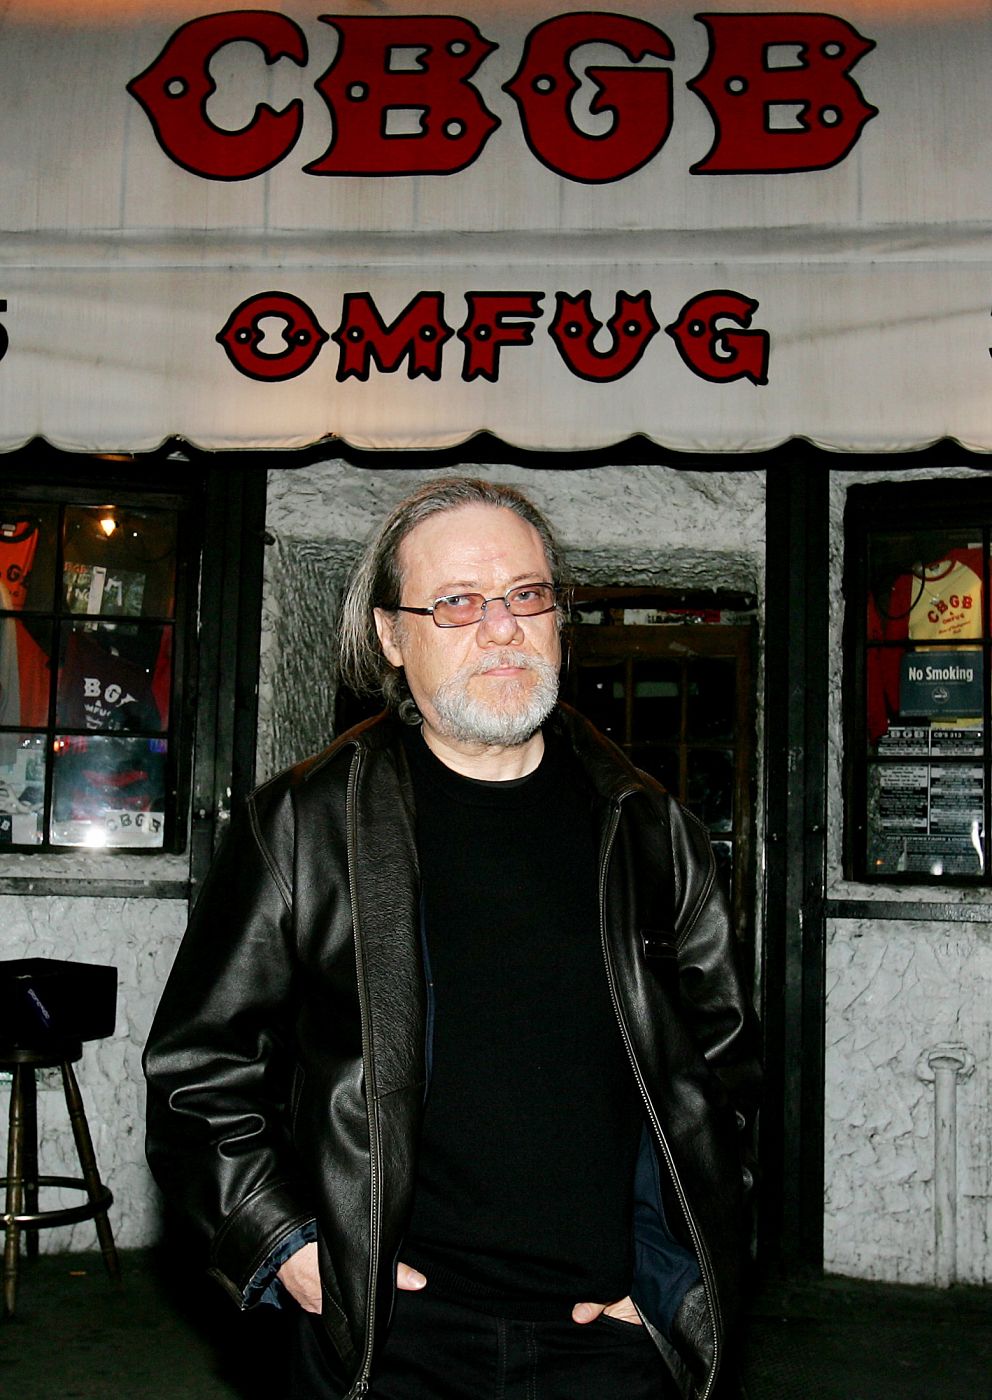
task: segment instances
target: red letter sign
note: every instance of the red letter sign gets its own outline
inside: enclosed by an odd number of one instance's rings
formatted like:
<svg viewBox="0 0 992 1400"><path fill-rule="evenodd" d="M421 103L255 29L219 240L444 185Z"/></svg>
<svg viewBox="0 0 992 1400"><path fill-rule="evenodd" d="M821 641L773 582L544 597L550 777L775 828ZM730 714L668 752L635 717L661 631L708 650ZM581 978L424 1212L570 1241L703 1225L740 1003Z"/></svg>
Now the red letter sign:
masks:
<svg viewBox="0 0 992 1400"><path fill-rule="evenodd" d="M148 115L160 145L171 159L196 175L219 180L247 179L267 171L290 152L298 137L303 123L303 104L296 99L278 114L266 104L257 105L251 122L240 131L230 133L212 124L206 114L206 102L217 88L209 72L210 61L225 45L239 41L257 44L269 65L286 56L302 66L308 60L304 35L292 21L271 11L236 11L197 18L178 28L154 63L126 86Z"/></svg>
<svg viewBox="0 0 992 1400"><path fill-rule="evenodd" d="M343 175L394 175L451 174L472 164L499 123L468 81L494 47L470 22L457 17L363 18L321 16L339 31L339 48L333 63L315 85L330 109L334 126L332 141L325 155L305 168L308 173ZM416 120L415 128L389 132L390 114Z"/></svg>
<svg viewBox="0 0 992 1400"><path fill-rule="evenodd" d="M591 67L587 76L599 89L589 108L592 114L610 113L613 125L607 134L595 137L579 129L572 118L572 102L582 83L569 66L573 51L586 43L608 43L620 49L632 63L649 56L668 59L674 55L668 37L647 22L614 14L580 13L562 15L541 23L529 34L519 70L505 88L518 104L524 134L533 154L548 168L565 177L590 184L620 180L649 162L663 146L672 123L671 75L667 70Z"/></svg>
<svg viewBox="0 0 992 1400"><path fill-rule="evenodd" d="M531 345L533 341L533 322L529 320L516 323L505 323L505 316L539 317L541 313L542 293L468 292L466 298L470 313L457 335L466 344L462 377L466 382L481 377L495 383L499 373L499 350L502 345Z"/></svg>
<svg viewBox="0 0 992 1400"><path fill-rule="evenodd" d="M408 356L408 376L411 380L420 374L436 382L441 376L441 351L453 332L443 319L444 296L439 292L420 292L387 328L368 293L351 293L344 296L342 322L331 338L341 346L337 378L340 382L352 376L364 381L368 379L372 360L381 372L395 372L404 356Z"/></svg>
<svg viewBox="0 0 992 1400"><path fill-rule="evenodd" d="M769 173L819 170L834 166L850 152L867 121L878 112L864 101L858 86L847 74L875 46L839 17L823 14L766 14L701 14L696 16L710 31L710 55L705 69L688 86L700 96L712 114L717 134L709 154L692 168L692 173ZM775 127L775 109L792 116L792 125ZM776 50L793 58L787 66L773 63Z"/></svg>
<svg viewBox="0 0 992 1400"><path fill-rule="evenodd" d="M747 330L758 303L731 291L718 290L703 293L690 300L683 308L677 321L665 329L673 337L684 363L699 376L712 382L727 383L746 377L756 384L767 384L770 339L767 332ZM723 330L718 323L727 318L746 328L741 331Z"/></svg>
<svg viewBox="0 0 992 1400"><path fill-rule="evenodd" d="M301 374L314 362L328 337L307 305L291 294L272 291L249 298L236 308L216 338L224 347L229 358L236 368L249 377L268 382L280 382ZM260 324L265 318L284 322L281 337L286 349L271 353L260 349L266 335Z"/></svg>
<svg viewBox="0 0 992 1400"><path fill-rule="evenodd" d="M562 358L573 373L593 382L612 382L622 377L636 366L659 326L651 308L650 292L643 292L635 298L623 292L617 294L614 314L608 324L613 343L609 351L599 351L592 342L603 324L594 318L591 311L591 293L587 290L574 297L558 292L556 313L549 330Z"/></svg>

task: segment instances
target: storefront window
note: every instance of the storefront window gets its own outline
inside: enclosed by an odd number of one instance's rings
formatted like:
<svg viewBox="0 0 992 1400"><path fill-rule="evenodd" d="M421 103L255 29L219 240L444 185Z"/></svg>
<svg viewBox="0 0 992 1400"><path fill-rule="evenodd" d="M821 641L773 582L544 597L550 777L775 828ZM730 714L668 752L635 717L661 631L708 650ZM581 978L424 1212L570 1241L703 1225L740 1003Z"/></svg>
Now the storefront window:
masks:
<svg viewBox="0 0 992 1400"><path fill-rule="evenodd" d="M141 850L171 848L175 840L176 653L179 511L151 505L0 498L0 851L81 848Z"/></svg>
<svg viewBox="0 0 992 1400"><path fill-rule="evenodd" d="M860 878L914 882L989 882L991 872L988 845L990 783L988 654L990 645L989 570L991 511L967 507L967 494L956 502L944 483L938 493L927 483L927 491L899 494L887 486L852 491L848 517L848 624L853 635L847 675L848 709L849 853L852 872Z"/></svg>

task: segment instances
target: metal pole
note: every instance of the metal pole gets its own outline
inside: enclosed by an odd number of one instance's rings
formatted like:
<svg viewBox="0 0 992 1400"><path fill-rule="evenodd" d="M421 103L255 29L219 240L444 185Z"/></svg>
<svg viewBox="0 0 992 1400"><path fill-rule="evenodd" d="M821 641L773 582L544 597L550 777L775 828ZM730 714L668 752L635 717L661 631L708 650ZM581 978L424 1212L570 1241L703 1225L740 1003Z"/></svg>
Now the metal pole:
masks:
<svg viewBox="0 0 992 1400"><path fill-rule="evenodd" d="M919 1077L935 1085L934 1189L935 1284L946 1289L957 1281L957 1083L974 1071L974 1057L961 1045L939 1045L928 1052L918 1066Z"/></svg>

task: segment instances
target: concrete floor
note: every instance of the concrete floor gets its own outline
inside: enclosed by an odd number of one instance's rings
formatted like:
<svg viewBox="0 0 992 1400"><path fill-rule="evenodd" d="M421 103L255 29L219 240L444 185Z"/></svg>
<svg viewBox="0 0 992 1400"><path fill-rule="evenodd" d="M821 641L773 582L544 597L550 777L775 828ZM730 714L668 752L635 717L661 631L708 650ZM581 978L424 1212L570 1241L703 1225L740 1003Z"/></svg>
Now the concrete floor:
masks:
<svg viewBox="0 0 992 1400"><path fill-rule="evenodd" d="M109 1283L98 1255L48 1255L22 1266L16 1317L0 1323L0 1395L6 1400L266 1400L279 1400L280 1318L272 1309L241 1316L208 1280L186 1274L162 1252L142 1251L123 1254L124 1283L118 1288ZM809 1284L766 1284L756 1293L745 1363L746 1400L992 1400L992 1290L958 1288L944 1292L831 1279Z"/></svg>
<svg viewBox="0 0 992 1400"><path fill-rule="evenodd" d="M956 1287L949 1290L877 1284L833 1278L803 1285L765 1284L758 1292L748 1331L745 1376L747 1400L951 1400L992 1400L992 1289Z"/></svg>

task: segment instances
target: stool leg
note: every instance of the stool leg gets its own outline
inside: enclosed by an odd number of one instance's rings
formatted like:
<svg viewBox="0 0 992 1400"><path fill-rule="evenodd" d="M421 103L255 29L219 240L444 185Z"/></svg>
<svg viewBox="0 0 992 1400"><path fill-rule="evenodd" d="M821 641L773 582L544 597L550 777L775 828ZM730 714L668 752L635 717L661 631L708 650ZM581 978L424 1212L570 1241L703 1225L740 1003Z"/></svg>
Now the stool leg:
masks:
<svg viewBox="0 0 992 1400"><path fill-rule="evenodd" d="M23 1080L23 1162L22 1171L25 1214L37 1213L39 1202L38 1171L37 1091L34 1069L29 1069ZM25 1232L26 1253L29 1259L37 1259L39 1252L39 1230L29 1227Z"/></svg>
<svg viewBox="0 0 992 1400"><path fill-rule="evenodd" d="M23 1115L23 1085L25 1073L33 1079L32 1068L14 1064L10 1106L5 1215L5 1239L3 1273L3 1312L5 1317L13 1317L15 1309L19 1248L19 1228L14 1219L23 1209L22 1172L24 1120Z"/></svg>
<svg viewBox="0 0 992 1400"><path fill-rule="evenodd" d="M97 1201L102 1194L103 1185L100 1179L81 1096L70 1062L65 1060L61 1065L65 1097L84 1180L91 1201ZM100 1209L94 1217L101 1249L108 1274L114 1279L120 1279L119 1261L106 1209Z"/></svg>

